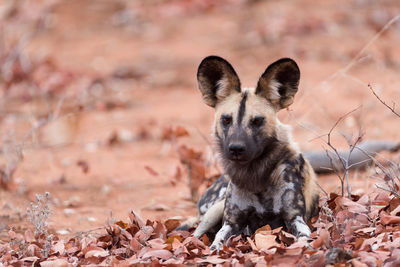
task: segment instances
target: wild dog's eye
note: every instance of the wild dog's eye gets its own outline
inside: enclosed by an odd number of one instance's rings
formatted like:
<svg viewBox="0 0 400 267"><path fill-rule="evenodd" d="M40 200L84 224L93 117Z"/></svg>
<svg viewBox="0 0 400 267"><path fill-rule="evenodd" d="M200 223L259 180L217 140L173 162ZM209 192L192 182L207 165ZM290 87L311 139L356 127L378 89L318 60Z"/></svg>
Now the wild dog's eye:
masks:
<svg viewBox="0 0 400 267"><path fill-rule="evenodd" d="M263 125L264 123L264 118L262 117L257 117L253 118L250 122L251 126L254 127L259 127Z"/></svg>
<svg viewBox="0 0 400 267"><path fill-rule="evenodd" d="M232 117L230 116L222 116L221 121L222 125L226 127L230 125L232 122Z"/></svg>

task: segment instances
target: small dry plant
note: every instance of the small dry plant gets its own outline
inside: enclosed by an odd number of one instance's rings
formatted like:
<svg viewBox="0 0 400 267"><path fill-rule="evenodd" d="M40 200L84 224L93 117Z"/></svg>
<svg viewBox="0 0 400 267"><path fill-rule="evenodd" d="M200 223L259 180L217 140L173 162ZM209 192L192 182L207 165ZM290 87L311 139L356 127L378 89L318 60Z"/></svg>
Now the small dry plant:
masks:
<svg viewBox="0 0 400 267"><path fill-rule="evenodd" d="M377 174L383 175L383 179L385 186L377 184L375 185L379 188L389 192L396 196L398 198L400 198L400 192L399 188L400 182L400 168L399 164L394 162L390 160L386 160L387 166L385 166L379 162L372 156L368 154L368 155L375 164L377 168L375 170ZM396 116L400 118L400 113L395 109L397 105L393 102L391 106L389 106L374 90L372 86L368 83L368 87L376 98L387 108ZM400 151L400 145L395 149Z"/></svg>
<svg viewBox="0 0 400 267"><path fill-rule="evenodd" d="M39 242L44 241L44 245L42 251L46 258L50 251L51 245L52 239L53 241L53 237L48 231L47 224L47 220L49 219L51 212L50 203L49 205L50 199L50 193L46 192L44 195L36 194L37 203L30 203L30 208L27 208L27 212L29 221L34 225L35 231L35 235L37 235Z"/></svg>
<svg viewBox="0 0 400 267"><path fill-rule="evenodd" d="M346 187L347 195L350 199L351 195L351 191L349 181L349 170L363 162L353 162L352 155L354 150L361 141L363 136L362 132L361 127L359 127L358 134L355 138L351 135L347 136L344 134L340 134L345 138L349 148L348 153L341 152L336 148L332 142L332 134L333 132L340 122L352 113L359 109L358 107L342 116L337 120L327 134L316 137L321 140L329 147L330 151L326 148L326 155L329 159L332 170L337 176L339 178L341 186L341 195L344 196ZM322 138L326 136L326 139Z"/></svg>

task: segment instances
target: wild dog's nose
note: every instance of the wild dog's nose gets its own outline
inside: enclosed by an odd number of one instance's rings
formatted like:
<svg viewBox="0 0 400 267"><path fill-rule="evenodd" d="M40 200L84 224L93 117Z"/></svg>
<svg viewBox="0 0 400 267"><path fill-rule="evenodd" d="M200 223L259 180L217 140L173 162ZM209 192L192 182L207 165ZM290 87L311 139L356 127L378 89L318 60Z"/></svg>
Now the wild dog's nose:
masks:
<svg viewBox="0 0 400 267"><path fill-rule="evenodd" d="M241 155L245 152L245 148L244 144L240 143L233 143L229 145L229 153L230 151L231 155L235 155L237 156Z"/></svg>

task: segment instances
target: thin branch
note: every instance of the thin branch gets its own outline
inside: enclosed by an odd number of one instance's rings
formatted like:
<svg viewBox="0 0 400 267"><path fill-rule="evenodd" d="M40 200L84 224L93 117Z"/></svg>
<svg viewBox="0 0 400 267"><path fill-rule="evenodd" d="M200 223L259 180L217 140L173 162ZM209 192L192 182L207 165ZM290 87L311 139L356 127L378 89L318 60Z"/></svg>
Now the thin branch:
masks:
<svg viewBox="0 0 400 267"><path fill-rule="evenodd" d="M348 112L340 117L339 118L335 123L331 129L330 130L328 134L329 139L332 132L341 121L349 115L357 110L361 108L361 106L358 106L358 107Z"/></svg>
<svg viewBox="0 0 400 267"><path fill-rule="evenodd" d="M400 195L397 191L393 190L394 189L389 187L387 188L383 187L378 184L375 184L376 187L385 191L389 192L393 194L398 198L400 199Z"/></svg>
<svg viewBox="0 0 400 267"><path fill-rule="evenodd" d="M329 197L329 194L323 189L321 185L317 182L318 187L319 187L326 196Z"/></svg>
<svg viewBox="0 0 400 267"><path fill-rule="evenodd" d="M372 86L369 83L368 85L369 89L370 89L376 98L385 106L394 114L399 117L400 117L400 114L399 113L395 111L395 103L393 103L393 107L391 107L384 101L380 98L374 90Z"/></svg>
<svg viewBox="0 0 400 267"><path fill-rule="evenodd" d="M370 161L370 159L367 159L357 162L354 163L349 165L348 168L351 169L356 166L364 163Z"/></svg>
<svg viewBox="0 0 400 267"><path fill-rule="evenodd" d="M103 227L98 227L96 228L80 232L76 232L74 236L74 238L81 237L81 236L89 234L96 231L106 229Z"/></svg>
<svg viewBox="0 0 400 267"><path fill-rule="evenodd" d="M346 139L350 148L349 153L346 160L343 156L342 157L336 147L332 144L331 139L331 135L333 131L342 120L349 115L360 108L360 106L347 113L337 119L337 120L331 128L327 135L327 141L322 138L318 138L321 140L327 145L329 146L336 156L341 164L344 171L343 177L340 176L338 171L334 163L332 158L326 150L327 155L330 160L331 165L339 179L341 183L341 189L342 197L344 194L344 183L346 180L346 187L349 198L351 196L349 178L349 171L350 167L349 163L352 153L354 149L361 140L362 139L361 130L359 130L359 135L354 144L351 144L351 140L347 138Z"/></svg>
<svg viewBox="0 0 400 267"><path fill-rule="evenodd" d="M386 177L390 179L391 184L390 186L389 181L385 180L384 180L388 188L386 188L382 187L377 184L375 186L378 188L382 189L391 193L397 197L400 198L400 194L397 189L396 186L395 175L393 174L386 168L380 163L371 155L362 149L358 147L356 148L359 150L372 160L376 165L382 171L385 176Z"/></svg>

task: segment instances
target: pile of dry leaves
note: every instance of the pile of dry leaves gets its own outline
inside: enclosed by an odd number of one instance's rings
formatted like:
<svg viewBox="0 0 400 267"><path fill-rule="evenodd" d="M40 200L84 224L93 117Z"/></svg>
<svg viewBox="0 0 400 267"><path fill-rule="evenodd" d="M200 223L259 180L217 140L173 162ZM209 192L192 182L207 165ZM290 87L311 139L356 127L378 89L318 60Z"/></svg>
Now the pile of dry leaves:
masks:
<svg viewBox="0 0 400 267"><path fill-rule="evenodd" d="M221 265L250 266L258 264L277 266L323 266L330 264L337 266L351 265L356 266L400 266L400 200L384 191L377 191L361 196L354 196L350 199L334 194L321 200L320 215L312 219L313 232L309 242L297 242L295 237L281 228L275 229L265 226L261 228L251 237L233 236L218 254L209 250L210 241L205 234L200 240L192 236L190 232L173 230L180 224L178 220L172 219L165 221L143 221L136 213L132 211L127 222L119 221L106 227L104 235L99 237L83 236L64 240L55 235L35 234L29 229L24 235L9 231L11 242L0 245L0 261L6 265L19 266L25 265L38 266L59 266L98 265L129 266L141 263L145 265L166 265L170 264L191 265Z"/></svg>

